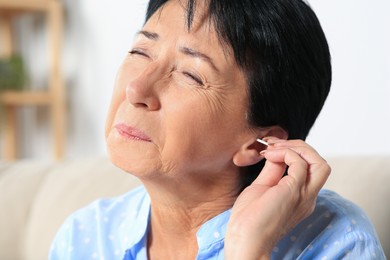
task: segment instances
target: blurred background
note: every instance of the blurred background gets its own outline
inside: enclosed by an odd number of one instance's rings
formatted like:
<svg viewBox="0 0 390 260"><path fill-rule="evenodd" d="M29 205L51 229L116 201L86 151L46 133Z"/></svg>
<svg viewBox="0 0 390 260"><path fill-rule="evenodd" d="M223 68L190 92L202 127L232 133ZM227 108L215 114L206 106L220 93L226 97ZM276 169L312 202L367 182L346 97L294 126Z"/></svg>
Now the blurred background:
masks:
<svg viewBox="0 0 390 260"><path fill-rule="evenodd" d="M308 138L309 143L325 156L358 155L390 155L390 23L390 1L386 0L310 0L310 4L318 16L329 41L333 62L333 82L330 95L320 116ZM147 0L83 0L79 1L63 0L63 32L60 51L60 65L65 91L65 110L66 126L63 158L74 158L106 155L104 135L104 126L106 114L117 69L131 46L135 32L142 27ZM13 21L15 50L20 54L24 62L29 89L38 90L47 87L49 66L48 57L48 30L47 21L44 16L37 14L26 14ZM16 109L17 132L17 158L48 160L53 159L53 149L49 109L44 106L29 106ZM5 121L1 120L2 137L0 144L4 146L4 135ZM1 149L0 158L4 158L4 149ZM0 49L4 43L4 39L0 38Z"/></svg>

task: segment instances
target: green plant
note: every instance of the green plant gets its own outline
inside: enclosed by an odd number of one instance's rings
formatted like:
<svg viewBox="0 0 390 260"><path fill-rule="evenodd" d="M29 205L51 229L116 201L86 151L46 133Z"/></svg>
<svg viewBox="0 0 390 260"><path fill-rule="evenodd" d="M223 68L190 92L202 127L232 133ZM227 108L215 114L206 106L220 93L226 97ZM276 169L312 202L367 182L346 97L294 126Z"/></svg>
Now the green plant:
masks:
<svg viewBox="0 0 390 260"><path fill-rule="evenodd" d="M24 88L26 81L26 74L24 66L22 57L19 55L14 55L8 58L0 58L0 91L9 90L20 90Z"/></svg>

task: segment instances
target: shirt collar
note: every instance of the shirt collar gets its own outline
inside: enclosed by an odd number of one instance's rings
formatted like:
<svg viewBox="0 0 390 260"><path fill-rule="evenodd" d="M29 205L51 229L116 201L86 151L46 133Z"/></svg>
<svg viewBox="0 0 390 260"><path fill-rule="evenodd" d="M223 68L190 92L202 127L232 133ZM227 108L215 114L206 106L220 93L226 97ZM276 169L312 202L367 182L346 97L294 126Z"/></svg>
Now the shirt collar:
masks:
<svg viewBox="0 0 390 260"><path fill-rule="evenodd" d="M123 241L124 245L124 248L134 248L137 244L142 247L143 246L139 244L144 242L146 239L149 224L150 214L150 198L146 192L141 203L139 209L130 213L130 216L125 218L123 222L127 227L123 230L128 234L124 236L130 238L126 241Z"/></svg>
<svg viewBox="0 0 390 260"><path fill-rule="evenodd" d="M227 224L231 214L231 209L223 212L213 218L209 220L201 226L197 233L197 237L199 252L211 247L214 244L219 243L224 240L226 232Z"/></svg>

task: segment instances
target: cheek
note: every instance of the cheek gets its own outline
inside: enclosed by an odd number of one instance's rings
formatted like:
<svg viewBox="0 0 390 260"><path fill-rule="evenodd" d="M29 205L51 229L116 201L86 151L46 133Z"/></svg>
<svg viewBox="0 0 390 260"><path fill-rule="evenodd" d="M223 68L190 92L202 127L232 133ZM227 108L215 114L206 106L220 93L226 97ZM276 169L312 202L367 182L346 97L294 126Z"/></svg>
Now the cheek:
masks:
<svg viewBox="0 0 390 260"><path fill-rule="evenodd" d="M197 93L186 93L186 95L180 96L175 103L175 105L170 106L169 110L165 111L165 119L163 120L165 127L165 133L167 133L162 151L162 160L172 160L175 156L177 163L186 162L187 165L192 163L206 166L208 162L216 163L216 161L222 158L226 161L233 153L234 148L225 141L228 137L231 127L228 127L229 121L224 118L225 113L219 110L221 107L208 99L200 98Z"/></svg>

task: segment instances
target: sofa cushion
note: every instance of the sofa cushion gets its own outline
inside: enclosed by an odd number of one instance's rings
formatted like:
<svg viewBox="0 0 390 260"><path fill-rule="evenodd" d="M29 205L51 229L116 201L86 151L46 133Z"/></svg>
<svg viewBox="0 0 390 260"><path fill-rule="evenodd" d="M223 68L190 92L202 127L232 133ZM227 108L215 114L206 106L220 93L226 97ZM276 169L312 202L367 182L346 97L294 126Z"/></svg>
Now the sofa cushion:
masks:
<svg viewBox="0 0 390 260"><path fill-rule="evenodd" d="M332 174L324 187L335 191L346 198L354 202L365 210L374 225L387 257L390 257L390 205L389 201L390 197L390 156L364 156L360 157L337 157L329 159L328 161L332 168Z"/></svg>
<svg viewBox="0 0 390 260"><path fill-rule="evenodd" d="M66 161L55 165L50 174L46 176L34 201L27 228L26 236L25 259L47 259L48 250L57 230L64 221L66 217L74 211L85 206L97 198L114 196L122 194L136 186L139 185L139 181L135 178L115 167L105 158L95 158L73 161Z"/></svg>
<svg viewBox="0 0 390 260"><path fill-rule="evenodd" d="M48 173L51 166L49 163L26 161L22 161L15 164L1 164L0 169L0 231L0 259L22 259L23 249L23 242L26 234L25 232L31 212L35 203L35 196L39 189L42 181Z"/></svg>

